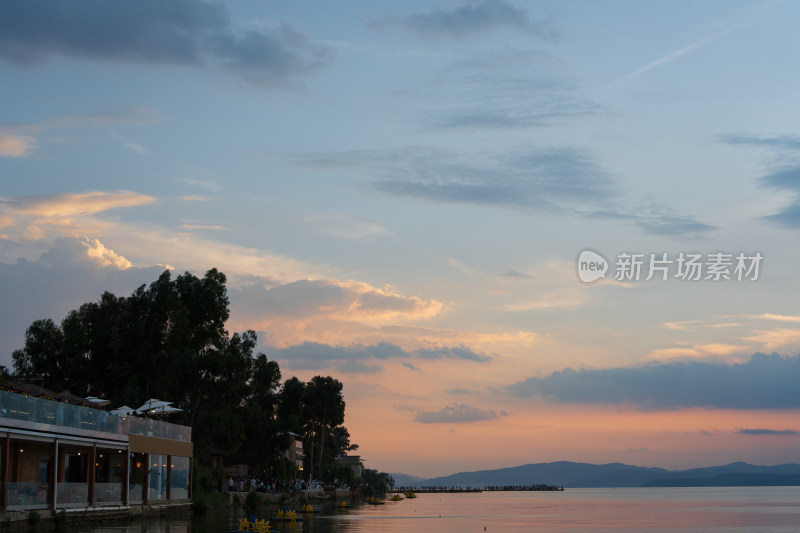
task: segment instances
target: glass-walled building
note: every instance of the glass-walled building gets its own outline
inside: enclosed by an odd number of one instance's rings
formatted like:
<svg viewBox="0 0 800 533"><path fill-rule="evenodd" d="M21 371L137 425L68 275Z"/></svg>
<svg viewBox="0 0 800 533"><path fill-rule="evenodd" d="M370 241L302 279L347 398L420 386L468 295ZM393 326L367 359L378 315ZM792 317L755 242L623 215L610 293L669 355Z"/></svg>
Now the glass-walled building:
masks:
<svg viewBox="0 0 800 533"><path fill-rule="evenodd" d="M102 410L0 390L0 507L4 510L124 508L139 505L185 505L190 503L192 457L191 428L136 416L117 416Z"/></svg>

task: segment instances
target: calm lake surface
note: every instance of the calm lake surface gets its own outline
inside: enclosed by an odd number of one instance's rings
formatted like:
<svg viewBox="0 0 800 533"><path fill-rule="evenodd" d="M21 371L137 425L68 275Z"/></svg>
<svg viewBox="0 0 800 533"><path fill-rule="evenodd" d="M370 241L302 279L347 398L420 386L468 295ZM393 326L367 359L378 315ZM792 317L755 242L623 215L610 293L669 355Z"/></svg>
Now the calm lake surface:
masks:
<svg viewBox="0 0 800 533"><path fill-rule="evenodd" d="M331 509L296 524L272 523L271 531L305 533L359 532L382 533L421 532L483 532L508 532L531 531L554 532L791 532L800 531L800 487L737 487L733 488L671 488L569 489L564 492L492 492L461 494L420 494L417 498L398 502L388 501L382 506L362 505L343 511ZM68 529L72 533L222 533L236 529L241 513L179 519L140 521Z"/></svg>

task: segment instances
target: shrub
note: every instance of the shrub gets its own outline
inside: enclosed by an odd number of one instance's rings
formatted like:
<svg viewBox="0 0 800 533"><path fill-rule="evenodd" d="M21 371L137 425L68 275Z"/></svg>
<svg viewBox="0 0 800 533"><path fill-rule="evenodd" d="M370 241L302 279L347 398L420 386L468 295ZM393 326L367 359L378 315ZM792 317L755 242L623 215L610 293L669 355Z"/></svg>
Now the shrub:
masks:
<svg viewBox="0 0 800 533"><path fill-rule="evenodd" d="M41 521L41 516L39 512L35 510L31 510L28 514L27 520L28 524L32 527L36 527Z"/></svg>
<svg viewBox="0 0 800 533"><path fill-rule="evenodd" d="M63 529L65 526L67 521L67 517L65 509L61 509L54 515L53 519L54 525L57 530Z"/></svg>
<svg viewBox="0 0 800 533"><path fill-rule="evenodd" d="M249 492L245 500L245 509L252 510L256 509L259 503L259 498L257 492Z"/></svg>

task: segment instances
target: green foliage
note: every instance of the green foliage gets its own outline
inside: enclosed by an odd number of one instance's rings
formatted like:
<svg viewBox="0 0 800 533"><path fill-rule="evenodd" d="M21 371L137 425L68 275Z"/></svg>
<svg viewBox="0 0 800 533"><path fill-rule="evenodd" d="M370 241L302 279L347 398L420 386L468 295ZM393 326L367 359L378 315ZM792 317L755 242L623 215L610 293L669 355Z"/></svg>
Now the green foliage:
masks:
<svg viewBox="0 0 800 533"><path fill-rule="evenodd" d="M193 469L193 480L192 484L193 488L192 509L199 514L205 514L210 506L215 505L223 505L228 503L227 498L215 490L215 486L219 486L218 471L202 465L196 465Z"/></svg>
<svg viewBox="0 0 800 533"><path fill-rule="evenodd" d="M33 528L37 527L41 521L41 517L40 513L36 510L29 510L27 517L27 522L30 527Z"/></svg>
<svg viewBox="0 0 800 533"><path fill-rule="evenodd" d="M330 481L336 480L342 484L346 484L350 486L354 486L358 480L355 476L353 469L348 466L344 465L332 464L325 476L323 476L325 480Z"/></svg>
<svg viewBox="0 0 800 533"><path fill-rule="evenodd" d="M175 277L167 270L148 286L142 285L125 298L104 292L98 301L86 303L68 313L59 326L51 319L34 321L26 331L24 348L13 352L14 371L21 377L41 376L43 386L54 391L68 389L81 396L95 395L109 399L113 405L137 405L152 396L169 400L184 411L170 421L191 426L195 453L195 497L219 487L221 478L199 467L210 462L212 453L224 453L227 463L246 463L252 472L282 480L293 479L296 467L283 456L291 443L290 432L302 436L306 457L305 474L333 479L337 474L333 458L356 448L343 424L345 409L341 382L331 377L315 376L308 384L292 377L281 386L281 368L263 354L256 354L257 336L252 330L229 335L224 326L230 314L225 275L213 268L200 277L187 272Z"/></svg>
<svg viewBox="0 0 800 533"><path fill-rule="evenodd" d="M285 382L279 394L277 410L278 408L277 417L282 421L285 430L302 436L304 429L304 425L303 410L306 385L295 376Z"/></svg>
<svg viewBox="0 0 800 533"><path fill-rule="evenodd" d="M364 490L370 488L373 493L379 496L383 496L387 490L389 490L394 487L395 482L393 478L390 474L371 469L363 469L362 474L362 479L364 483Z"/></svg>
<svg viewBox="0 0 800 533"><path fill-rule="evenodd" d="M192 506L193 511L199 514L205 514L211 506L226 506L229 502L227 495L218 492L202 493L197 493L193 493Z"/></svg>
<svg viewBox="0 0 800 533"><path fill-rule="evenodd" d="M287 449L289 442L276 417L281 375L278 364L274 361L269 361L264 354L260 354L253 360L251 376L245 392L247 409L242 413L244 443L236 459L237 463L247 464L252 472L262 472L273 469Z"/></svg>
<svg viewBox="0 0 800 533"><path fill-rule="evenodd" d="M56 530L61 530L66 526L67 520L66 510L62 508L54 514L53 519L54 525Z"/></svg>
<svg viewBox="0 0 800 533"><path fill-rule="evenodd" d="M210 493L214 491L213 480L214 482L213 474L210 468L200 465L196 465L193 469L193 492L196 497L199 494Z"/></svg>
<svg viewBox="0 0 800 533"><path fill-rule="evenodd" d="M193 498L191 506L193 513L197 515L205 515L208 511L209 505L205 498Z"/></svg>
<svg viewBox="0 0 800 533"><path fill-rule="evenodd" d="M351 444L349 431L343 426L339 426L332 429L332 446L336 455L344 455L349 451L357 450L359 446L356 444Z"/></svg>
<svg viewBox="0 0 800 533"><path fill-rule="evenodd" d="M242 441L242 423L230 412L240 405L250 374L252 351L256 344L254 331L229 336L224 326L229 314L225 275L212 268L201 278L187 272L174 278L168 270L148 287L143 285L127 297L118 297L106 291L97 302L87 303L68 313L59 326L51 320L36 320L26 332L24 349L15 351L12 357L16 373L21 376L42 376L44 387L54 390L68 389L81 396L94 395L110 399L113 405L137 405L149 397L168 398L184 410L175 422L193 426L197 455L202 458L205 450L212 447L226 451L236 450Z"/></svg>
<svg viewBox="0 0 800 533"><path fill-rule="evenodd" d="M267 474L268 478L276 480L280 482L289 482L294 481L297 477L297 468L294 462L283 456L278 458L276 462L267 469Z"/></svg>
<svg viewBox="0 0 800 533"><path fill-rule="evenodd" d="M326 437L330 448L333 441L332 434L333 430L344 422L345 404L342 393L342 383L331 377L316 376L306 385L304 399L304 410L303 415L306 422L305 433L309 451L309 475L313 478L315 472L322 473L326 449ZM316 460L313 454L316 447ZM327 459L332 460L330 452Z"/></svg>
<svg viewBox="0 0 800 533"><path fill-rule="evenodd" d="M244 504L245 508L249 511L253 511L258 507L259 503L259 495L255 492L249 492L246 497Z"/></svg>

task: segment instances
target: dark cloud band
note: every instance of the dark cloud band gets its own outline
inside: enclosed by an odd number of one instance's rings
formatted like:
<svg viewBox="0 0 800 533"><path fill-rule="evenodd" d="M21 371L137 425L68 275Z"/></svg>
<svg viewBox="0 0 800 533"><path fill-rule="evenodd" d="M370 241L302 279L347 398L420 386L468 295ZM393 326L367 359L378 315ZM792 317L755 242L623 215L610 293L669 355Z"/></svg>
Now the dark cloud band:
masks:
<svg viewBox="0 0 800 533"><path fill-rule="evenodd" d="M787 357L757 353L746 363L729 365L689 362L592 370L588 369L575 370L568 368L543 377L531 377L511 385L507 389L510 394L519 398L538 397L554 402L572 404L632 404L643 410L663 410L699 407L725 409L800 409L800 397L797 393L797 384L800 379L800 357Z"/></svg>
<svg viewBox="0 0 800 533"><path fill-rule="evenodd" d="M325 65L332 57L329 49L312 41L290 26L283 24L270 30L238 32L234 29L227 9L221 3L191 0L118 0L111 2L100 0L10 0L0 3L0 58L19 66L37 65L56 55L93 60L163 64L175 64L216 68L229 73L250 84L265 87L291 87L295 77Z"/></svg>
<svg viewBox="0 0 800 533"><path fill-rule="evenodd" d="M482 0L484 1L465 3L448 10L437 9L424 13L406 15L390 14L379 19L367 22L367 26L376 29L395 27L403 29L428 40L435 41L443 37L458 39L500 28L514 29L545 40L553 40L558 36L548 21L537 21L531 20L526 9L518 8L503 0Z"/></svg>

